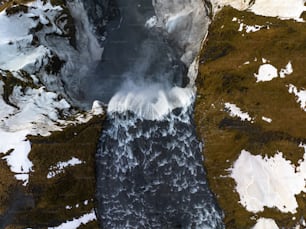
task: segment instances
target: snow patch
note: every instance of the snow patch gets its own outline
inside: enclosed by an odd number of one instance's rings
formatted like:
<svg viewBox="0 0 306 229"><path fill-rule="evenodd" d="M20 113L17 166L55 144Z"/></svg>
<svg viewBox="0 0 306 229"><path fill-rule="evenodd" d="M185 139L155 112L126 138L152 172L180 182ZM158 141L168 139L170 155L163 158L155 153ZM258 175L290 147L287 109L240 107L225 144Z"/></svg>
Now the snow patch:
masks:
<svg viewBox="0 0 306 229"><path fill-rule="evenodd" d="M48 229L75 229L82 225L82 224L86 224L97 219L95 214L93 209L90 213L85 214L82 216L78 218L74 218L73 220L65 222L60 225L56 227L48 227Z"/></svg>
<svg viewBox="0 0 306 229"><path fill-rule="evenodd" d="M253 227L251 228L254 229L279 229L279 228L276 223L273 219L265 218L259 218L257 221L256 225Z"/></svg>
<svg viewBox="0 0 306 229"><path fill-rule="evenodd" d="M268 62L266 59L262 58L262 60L264 64L259 66L258 74L255 73L254 75L257 79L256 83L257 82L261 82L270 81L275 78L279 77L281 78L285 78L287 74L288 75L289 75L293 73L293 68L291 62L289 61L285 68L283 68L279 71L279 75L278 73L278 69L272 65L267 63Z"/></svg>
<svg viewBox="0 0 306 229"><path fill-rule="evenodd" d="M264 64L259 67L258 74L255 73L254 75L257 79L257 82L263 81L270 81L274 78L277 78L278 76L278 70L273 65L269 64Z"/></svg>
<svg viewBox="0 0 306 229"><path fill-rule="evenodd" d="M273 157L263 157L259 155L253 155L249 152L243 149L239 157L234 163L230 176L236 181L236 190L239 194L240 198L240 202L248 211L256 213L263 211L265 206L271 208L277 207L281 212L288 213L295 213L298 206L295 196L306 191L306 177L305 168L306 148L303 144L299 146L305 148L304 161L300 160L297 168L292 164L290 160L286 160L281 152L276 153Z"/></svg>
<svg viewBox="0 0 306 229"><path fill-rule="evenodd" d="M285 78L286 75L289 75L293 73L293 68L291 62L289 61L285 68L282 68L279 73L280 74L280 78Z"/></svg>
<svg viewBox="0 0 306 229"><path fill-rule="evenodd" d="M73 158L65 162L58 162L55 166L51 166L47 175L48 180L49 179L54 177L59 174L64 172L64 168L69 167L70 167L81 164L84 162L78 159L79 158L71 157Z"/></svg>
<svg viewBox="0 0 306 229"><path fill-rule="evenodd" d="M304 5L304 0L256 0L254 5L251 6L249 10L258 15L276 17L278 17L282 19L294 19L298 21L301 21L300 15L306 10L306 8Z"/></svg>
<svg viewBox="0 0 306 229"><path fill-rule="evenodd" d="M32 162L28 159L28 155L30 151L31 147L30 142L26 139L26 135L29 133L25 130L13 132L7 132L0 129L0 140L1 138L0 147L0 152L9 154L2 159L6 160L8 165L9 165L12 172L16 173L15 178L22 181L24 185L27 185L29 177L28 173L32 170L32 166L33 166ZM9 153L7 152L12 151Z"/></svg>
<svg viewBox="0 0 306 229"><path fill-rule="evenodd" d="M228 103L223 104L225 105L225 109L228 111L229 111L230 116L233 117L238 117L243 121L252 121L252 119L248 113L246 112L242 112L240 108L236 105L231 103L226 102Z"/></svg>
<svg viewBox="0 0 306 229"><path fill-rule="evenodd" d="M272 119L264 116L262 116L262 120L266 122L271 123L272 121Z"/></svg>
<svg viewBox="0 0 306 229"><path fill-rule="evenodd" d="M297 87L291 84L289 86L289 92L290 94L294 94L297 98L297 102L300 103L300 107L306 112L306 90L298 90Z"/></svg>
<svg viewBox="0 0 306 229"><path fill-rule="evenodd" d="M245 31L247 33L256 32L262 29L263 28L269 29L269 26L265 25L248 25L243 22L243 19L239 19L235 17L231 20L234 22L237 22L239 25L238 31L240 32Z"/></svg>

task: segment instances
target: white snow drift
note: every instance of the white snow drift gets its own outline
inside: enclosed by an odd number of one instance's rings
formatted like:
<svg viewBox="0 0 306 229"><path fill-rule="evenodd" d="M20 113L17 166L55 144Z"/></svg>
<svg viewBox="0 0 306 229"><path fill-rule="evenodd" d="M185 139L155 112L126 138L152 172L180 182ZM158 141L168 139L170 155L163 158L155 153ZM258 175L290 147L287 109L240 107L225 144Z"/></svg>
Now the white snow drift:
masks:
<svg viewBox="0 0 306 229"><path fill-rule="evenodd" d="M91 32L88 20L81 1L75 1L69 5L73 10L73 16L77 17L76 23L77 31L77 40L81 48L77 50L69 45L68 39L64 37L59 37L64 33L63 27L67 20L60 21L55 19L62 13L62 7L58 6L52 6L49 1L44 2L39 0L27 4L28 8L28 13L18 13L11 15L7 15L5 11L0 12L0 73L6 77L14 77L24 82L29 82L29 79L25 79L23 75L19 73L19 70L26 70L30 75L36 88L16 86L14 86L12 93L8 99L8 105L3 97L4 91L4 80L0 77L0 153L5 154L4 158L7 162L15 176L19 180L23 181L24 185L28 184L29 174L32 169L33 163L27 158L31 148L30 142L27 139L27 135L40 135L44 136L49 135L51 131L60 130L70 122L61 119L60 113L70 114L70 104L64 99L56 93L48 91L49 88L60 92L62 91L58 76L54 76L45 72L44 68L54 53L60 54L60 58L66 62L62 73L72 73L81 66L98 59L102 51ZM86 122L94 114L99 114L103 112L102 107L96 102L93 107L93 111L85 118L79 115L75 122ZM46 25L35 33L38 37L39 44L33 45L32 42L34 38L30 30L37 27L39 24ZM10 71L13 76L7 76L6 71ZM43 84L39 83L39 77ZM55 37L50 35L55 33Z"/></svg>
<svg viewBox="0 0 306 229"><path fill-rule="evenodd" d="M258 15L276 17L283 19L294 19L301 22L301 15L306 9L304 5L304 0L256 0L255 3L251 4L252 0L212 0L214 7L215 11L218 11L221 7L225 5L229 5L239 10L245 10L247 9L252 12Z"/></svg>
<svg viewBox="0 0 306 229"><path fill-rule="evenodd" d="M295 213L298 206L295 196L302 192L306 192L306 149L305 151L304 158L299 161L299 166L295 167L290 160L286 160L281 152L276 153L273 157L263 157L259 155L253 155L249 152L245 150L242 150L239 158L235 161L230 175L235 181L237 185L236 189L240 197L240 202L248 211L256 213L264 210L264 207L276 208L285 213ZM304 144L299 146L305 149Z"/></svg>

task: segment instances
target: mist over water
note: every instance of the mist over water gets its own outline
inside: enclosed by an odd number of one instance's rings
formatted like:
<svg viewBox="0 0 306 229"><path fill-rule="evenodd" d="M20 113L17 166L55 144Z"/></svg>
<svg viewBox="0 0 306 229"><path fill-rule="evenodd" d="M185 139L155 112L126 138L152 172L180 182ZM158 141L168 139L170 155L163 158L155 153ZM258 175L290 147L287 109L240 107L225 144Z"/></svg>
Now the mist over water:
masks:
<svg viewBox="0 0 306 229"><path fill-rule="evenodd" d="M119 91L131 90L135 88L143 88L154 83L162 85L162 89L168 89L174 86L182 86L186 77L187 68L179 59L179 55L178 51L170 45L160 29L153 28L151 29L145 27L146 21L155 14L151 1L144 0L132 1L123 1L116 1L120 11L120 15L112 21L105 27L107 35L106 39L103 43L104 50L101 61L98 64L87 76L81 79L82 98L77 98L90 106L94 100L99 100L107 104L112 96Z"/></svg>
<svg viewBox="0 0 306 229"><path fill-rule="evenodd" d="M179 60L180 52L168 42L162 31L146 28L145 23L154 13L151 1L140 0L129 1L119 0L120 19L113 23L107 28L108 34L102 59L91 76L94 87L91 82L84 81L83 85L87 94L86 100L99 99L108 104L107 120L104 126L96 157L97 165L97 186L98 216L102 228L118 229L135 228L173 228L192 229L208 228L219 229L224 228L222 221L222 213L218 207L213 196L208 187L203 166L202 145L197 139L192 119L194 95L194 88L184 87L187 72L185 65Z"/></svg>

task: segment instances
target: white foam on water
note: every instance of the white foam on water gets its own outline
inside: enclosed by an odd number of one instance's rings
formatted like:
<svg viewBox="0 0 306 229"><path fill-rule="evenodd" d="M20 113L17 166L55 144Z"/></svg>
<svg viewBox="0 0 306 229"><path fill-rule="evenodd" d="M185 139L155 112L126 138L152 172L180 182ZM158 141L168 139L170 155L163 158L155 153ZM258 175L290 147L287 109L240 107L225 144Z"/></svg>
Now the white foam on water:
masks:
<svg viewBox="0 0 306 229"><path fill-rule="evenodd" d="M111 99L108 105L108 113L123 113L129 111L135 113L138 117L149 120L160 120L169 113L176 108L187 108L193 102L194 96L194 90L191 88L187 88L175 87L167 89L163 85L155 83L157 84L151 84L147 86L140 86L132 84L131 83L127 90L127 83L124 89L116 93Z"/></svg>

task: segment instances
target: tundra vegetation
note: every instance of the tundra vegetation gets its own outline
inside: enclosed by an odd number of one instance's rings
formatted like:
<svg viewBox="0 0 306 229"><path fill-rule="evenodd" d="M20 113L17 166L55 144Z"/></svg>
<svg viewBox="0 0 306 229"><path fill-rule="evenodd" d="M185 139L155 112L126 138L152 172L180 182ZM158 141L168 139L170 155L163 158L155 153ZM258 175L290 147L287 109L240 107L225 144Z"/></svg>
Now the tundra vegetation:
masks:
<svg viewBox="0 0 306 229"><path fill-rule="evenodd" d="M204 147L205 165L210 186L217 197L219 203L225 214L225 223L227 228L251 228L259 217L271 218L275 220L279 227L291 228L298 223L300 219L305 218L306 206L305 193L301 192L296 198L299 206L295 214L281 212L275 208L266 208L262 211L255 213L249 212L241 205L235 182L230 176L231 168L243 149L247 150L253 154L271 157L278 152L282 152L284 157L295 165L298 165L298 161L303 159L304 151L299 145L306 143L306 114L297 101L296 96L288 91L290 83L300 89L306 88L305 66L306 38L306 24L295 21L259 16L247 11L238 11L229 7L224 7L215 17L210 27L208 36L199 55L199 73L196 81L197 93L195 108L195 119L199 138L204 141ZM293 67L293 73L282 78L278 77L266 82L257 82L255 75L258 71L263 62L267 62L279 70L285 67L290 60ZM225 103L231 103L248 113L251 119L242 121L239 117L233 117L225 107ZM246 25L259 25L261 29L254 31L247 31ZM267 122L261 117L268 117L273 121Z"/></svg>

